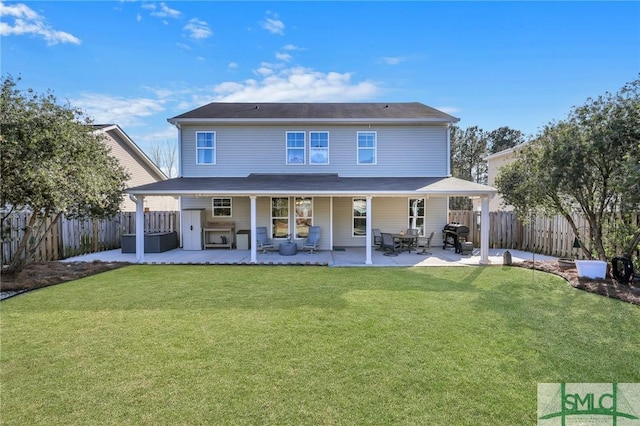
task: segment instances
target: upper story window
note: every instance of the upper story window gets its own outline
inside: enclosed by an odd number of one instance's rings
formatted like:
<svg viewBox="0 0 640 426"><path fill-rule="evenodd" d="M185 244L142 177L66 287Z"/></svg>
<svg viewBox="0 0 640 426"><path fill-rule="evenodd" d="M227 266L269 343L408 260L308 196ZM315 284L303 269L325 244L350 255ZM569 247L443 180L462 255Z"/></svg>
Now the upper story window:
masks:
<svg viewBox="0 0 640 426"><path fill-rule="evenodd" d="M212 198L212 217L232 217L232 198Z"/></svg>
<svg viewBox="0 0 640 426"><path fill-rule="evenodd" d="M287 149L286 154L286 164L295 165L301 164L305 164L305 132L286 132L286 145Z"/></svg>
<svg viewBox="0 0 640 426"><path fill-rule="evenodd" d="M202 165L203 164L215 164L216 158L215 151L216 147L215 136L215 132L196 132L196 164Z"/></svg>
<svg viewBox="0 0 640 426"><path fill-rule="evenodd" d="M376 161L377 141L377 132L358 132L357 135L357 165L375 165L377 160Z"/></svg>
<svg viewBox="0 0 640 426"><path fill-rule="evenodd" d="M329 133L325 131L321 132L317 132L309 132L309 164L329 164Z"/></svg>

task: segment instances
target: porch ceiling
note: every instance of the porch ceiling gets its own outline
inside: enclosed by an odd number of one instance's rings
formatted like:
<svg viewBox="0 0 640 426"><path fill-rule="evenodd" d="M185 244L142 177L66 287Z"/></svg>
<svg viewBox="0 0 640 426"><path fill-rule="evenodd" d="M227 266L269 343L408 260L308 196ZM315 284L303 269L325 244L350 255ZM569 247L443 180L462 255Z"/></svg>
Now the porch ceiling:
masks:
<svg viewBox="0 0 640 426"><path fill-rule="evenodd" d="M342 177L337 174L251 174L245 177L188 177L176 178L127 189L127 193L139 196L149 196L164 195L177 196L244 195L320 195L331 196L374 195L403 196L420 195L449 196L472 196L487 197L492 196L497 192L495 188L451 177Z"/></svg>

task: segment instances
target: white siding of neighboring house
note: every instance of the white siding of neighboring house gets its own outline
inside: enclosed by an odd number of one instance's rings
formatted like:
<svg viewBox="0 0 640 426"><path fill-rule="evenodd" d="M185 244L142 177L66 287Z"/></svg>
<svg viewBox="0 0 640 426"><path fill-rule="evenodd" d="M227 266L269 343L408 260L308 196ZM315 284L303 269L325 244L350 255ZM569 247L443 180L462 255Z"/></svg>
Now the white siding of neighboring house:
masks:
<svg viewBox="0 0 640 426"><path fill-rule="evenodd" d="M128 172L130 176L126 184L128 188L164 180L161 176L141 160L138 153L124 140L114 131L112 130L104 133L107 137L103 140L111 150L111 155L117 158L120 163ZM144 206L152 211L176 211L178 208L178 199L175 197L145 197ZM136 211L136 204L125 193L121 207L121 211Z"/></svg>
<svg viewBox="0 0 640 426"><path fill-rule="evenodd" d="M381 176L390 177L415 176L446 176L448 172L447 167L447 130L446 126L350 126L331 127L327 126L219 126L192 126L182 125L181 130L181 161L182 177L232 176L246 176L252 173L335 173L347 177ZM307 157L308 155L309 131L329 131L329 165L286 165L286 131L302 131L306 132ZM195 139L196 131L216 131L216 165L196 165L196 154ZM357 131L377 131L377 165L357 165Z"/></svg>
<svg viewBox="0 0 640 426"><path fill-rule="evenodd" d="M501 167L506 164L512 162L515 158L516 147L504 150L486 157L488 172L488 186L495 186L495 182ZM503 205L503 199L499 192L490 202L489 207L490 211L512 211L513 207L509 205Z"/></svg>

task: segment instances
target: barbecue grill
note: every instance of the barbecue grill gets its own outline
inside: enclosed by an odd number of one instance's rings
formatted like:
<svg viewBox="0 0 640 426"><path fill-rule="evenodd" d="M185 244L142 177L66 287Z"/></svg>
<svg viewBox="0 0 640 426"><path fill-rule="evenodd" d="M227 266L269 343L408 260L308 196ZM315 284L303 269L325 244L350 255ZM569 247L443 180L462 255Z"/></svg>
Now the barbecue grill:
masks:
<svg viewBox="0 0 640 426"><path fill-rule="evenodd" d="M455 253L461 253L461 243L466 241L469 234L469 229L467 226L457 223L450 223L445 225L442 232L443 236L443 250L450 246L455 248Z"/></svg>

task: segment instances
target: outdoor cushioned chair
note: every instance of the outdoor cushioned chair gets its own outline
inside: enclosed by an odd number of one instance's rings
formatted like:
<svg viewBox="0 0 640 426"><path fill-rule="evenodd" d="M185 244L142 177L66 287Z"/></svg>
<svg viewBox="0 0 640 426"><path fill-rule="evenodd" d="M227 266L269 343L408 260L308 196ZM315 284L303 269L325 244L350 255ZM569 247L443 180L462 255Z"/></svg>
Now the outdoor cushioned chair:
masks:
<svg viewBox="0 0 640 426"><path fill-rule="evenodd" d="M270 254L266 249L273 249L274 245L272 241L268 236L266 227L256 227L256 236L257 248L260 254Z"/></svg>
<svg viewBox="0 0 640 426"><path fill-rule="evenodd" d="M374 228L372 229L374 240L373 242L375 246L377 246L376 250L381 250L380 246L382 242L381 230L377 228Z"/></svg>
<svg viewBox="0 0 640 426"><path fill-rule="evenodd" d="M382 242L380 248L385 251L384 256L398 256L398 251L401 247L400 243L395 241L394 236L390 233L381 233Z"/></svg>
<svg viewBox="0 0 640 426"><path fill-rule="evenodd" d="M432 231L428 238L427 237L426 241L423 246L423 250L422 251L417 253L418 254L427 254L431 255L432 253L428 251L431 247L432 238L434 237L435 231Z"/></svg>
<svg viewBox="0 0 640 426"><path fill-rule="evenodd" d="M320 240L320 226L310 226L309 233L307 238L303 244L303 250L308 249L307 254L315 254L318 245Z"/></svg>

